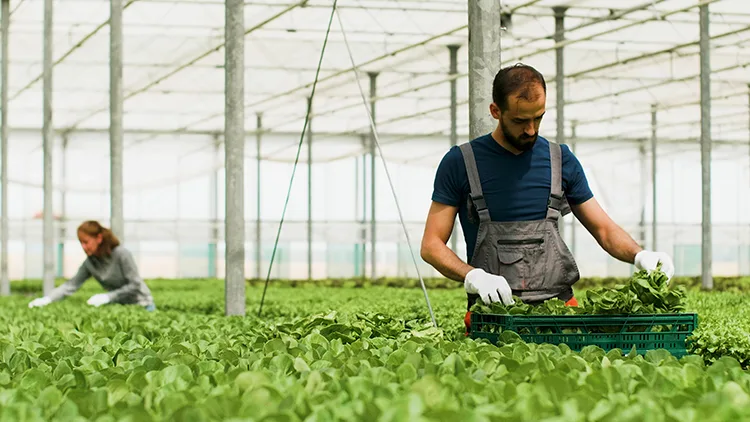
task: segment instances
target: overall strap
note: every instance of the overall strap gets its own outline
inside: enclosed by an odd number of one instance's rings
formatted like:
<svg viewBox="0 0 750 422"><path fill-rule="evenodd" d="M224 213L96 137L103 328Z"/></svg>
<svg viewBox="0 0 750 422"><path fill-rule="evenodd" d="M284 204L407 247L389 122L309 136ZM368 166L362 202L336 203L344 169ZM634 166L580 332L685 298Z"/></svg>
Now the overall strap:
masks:
<svg viewBox="0 0 750 422"><path fill-rule="evenodd" d="M459 146L463 156L470 187L470 197L472 202L476 208L481 223L487 223L491 221L490 214L483 195L479 174L472 147L468 141Z"/></svg>
<svg viewBox="0 0 750 422"><path fill-rule="evenodd" d="M549 142L551 170L551 183L550 196L548 202L547 218L556 220L562 215L564 216L570 212L570 208L564 195L562 189L562 169L561 146L553 142Z"/></svg>

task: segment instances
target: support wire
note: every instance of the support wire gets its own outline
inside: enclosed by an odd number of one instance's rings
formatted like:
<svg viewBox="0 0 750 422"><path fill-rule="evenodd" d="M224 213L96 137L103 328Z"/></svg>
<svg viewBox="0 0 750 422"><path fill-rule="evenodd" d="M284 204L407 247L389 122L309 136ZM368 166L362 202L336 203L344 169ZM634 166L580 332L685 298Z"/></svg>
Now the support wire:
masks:
<svg viewBox="0 0 750 422"><path fill-rule="evenodd" d="M406 237L407 243L424 295L434 328L437 328L437 325L426 288L423 279L419 270L418 264L413 250L410 238L402 213L391 177L380 144L378 133L373 120L371 112L368 106L366 97L363 90L357 71L358 67L355 63L351 49L349 45L341 18L338 12L336 14L352 65L352 69L362 98L364 107L366 111L375 142L392 192L399 216L400 221Z"/></svg>
<svg viewBox="0 0 750 422"><path fill-rule="evenodd" d="M333 18L336 11L337 0L334 0L329 21L314 80L303 127L299 142L287 193L274 245L261 300L257 316L261 316L263 306L271 274L273 263L276 253L283 224L292 189L294 177L299 160L300 154L308 124L311 112L311 108L317 84L324 55L327 44Z"/></svg>

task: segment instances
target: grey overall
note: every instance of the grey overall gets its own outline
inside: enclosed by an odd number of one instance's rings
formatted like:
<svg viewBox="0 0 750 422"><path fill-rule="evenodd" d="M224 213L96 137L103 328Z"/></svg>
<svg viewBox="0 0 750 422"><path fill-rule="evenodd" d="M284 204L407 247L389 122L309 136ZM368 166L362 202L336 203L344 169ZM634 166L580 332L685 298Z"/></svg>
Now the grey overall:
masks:
<svg viewBox="0 0 750 422"><path fill-rule="evenodd" d="M562 191L562 180L561 147L556 143L550 142L551 186L546 218L532 221L500 222L492 221L483 194L479 174L471 145L467 142L459 146L463 155L470 186L470 194L468 200L468 214L478 216L479 226L474 251L469 265L482 269L489 273L502 276L508 281L513 293L526 303L535 304L554 297L566 302L573 297L572 285L579 280L580 274L573 256L560 235L558 228L559 216L568 214L570 209ZM480 296L475 294L468 294L468 310Z"/></svg>

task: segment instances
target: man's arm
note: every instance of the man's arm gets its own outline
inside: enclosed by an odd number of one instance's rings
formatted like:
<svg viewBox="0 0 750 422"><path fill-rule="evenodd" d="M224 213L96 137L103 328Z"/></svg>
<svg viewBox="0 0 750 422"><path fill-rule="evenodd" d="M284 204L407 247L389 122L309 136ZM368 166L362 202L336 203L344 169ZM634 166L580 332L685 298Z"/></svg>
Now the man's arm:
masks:
<svg viewBox="0 0 750 422"><path fill-rule="evenodd" d="M578 205L571 205L571 209L574 215L591 234L602 248L613 257L621 261L628 263L634 263L636 254L643 250L628 233L615 223L601 207L594 197Z"/></svg>
<svg viewBox="0 0 750 422"><path fill-rule="evenodd" d="M474 268L462 261L446 244L453 230L455 219L458 209L456 207L443 204L433 201L429 210L422 241L421 248L421 256L423 260L431 265L443 275L455 281L464 282L467 273Z"/></svg>

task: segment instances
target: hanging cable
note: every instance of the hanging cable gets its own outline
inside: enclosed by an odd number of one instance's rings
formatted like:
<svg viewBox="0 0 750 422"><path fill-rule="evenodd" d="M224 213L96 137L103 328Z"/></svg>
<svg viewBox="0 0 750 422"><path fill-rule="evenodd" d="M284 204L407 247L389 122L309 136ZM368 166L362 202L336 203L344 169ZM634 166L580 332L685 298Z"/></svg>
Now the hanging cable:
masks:
<svg viewBox="0 0 750 422"><path fill-rule="evenodd" d="M418 264L413 250L410 238L402 213L391 177L381 148L378 134L369 108L367 102L357 71L358 67L355 63L351 49L349 45L341 18L339 13L336 14L352 65L352 69L367 113L374 140L379 152L394 199L397 209L400 221L403 228L409 250L421 285L432 322L436 329L437 325L426 288L423 279L419 270Z"/></svg>
<svg viewBox="0 0 750 422"><path fill-rule="evenodd" d="M280 235L292 189L294 177L299 160L300 154L308 124L314 96L327 43L334 15L336 11L337 0L334 0L329 21L314 80L303 127L300 137L287 194L284 205L270 261L267 275L257 316L261 316L264 301L272 269L273 263L276 253L279 241Z"/></svg>

